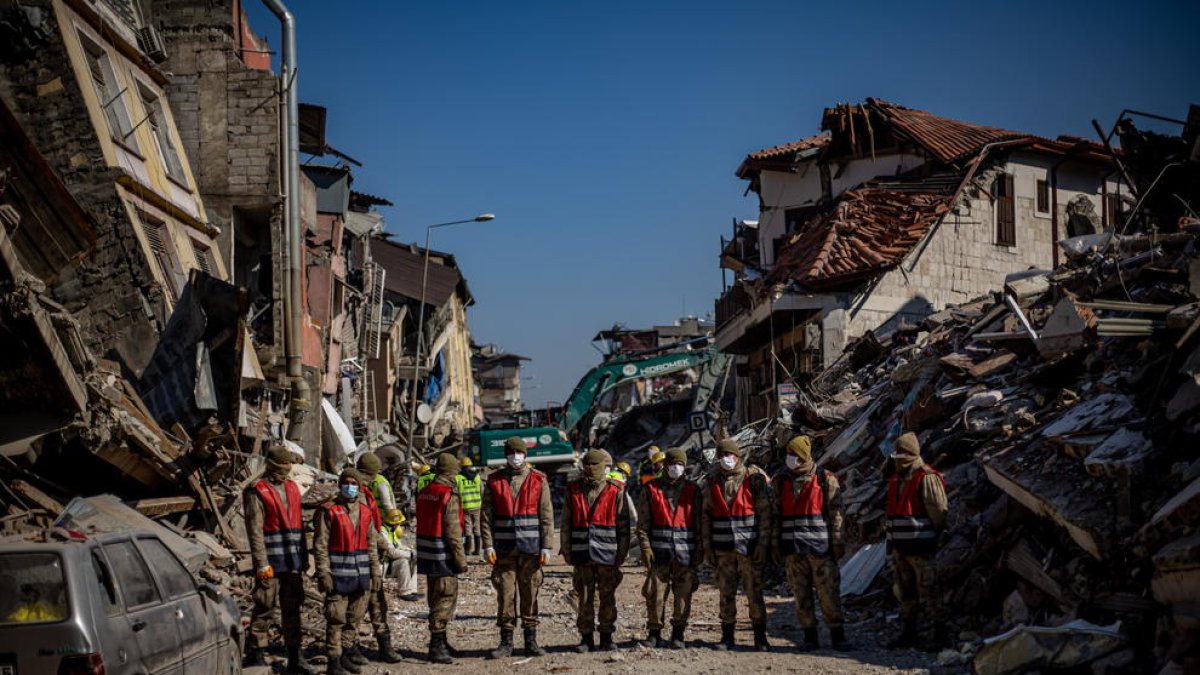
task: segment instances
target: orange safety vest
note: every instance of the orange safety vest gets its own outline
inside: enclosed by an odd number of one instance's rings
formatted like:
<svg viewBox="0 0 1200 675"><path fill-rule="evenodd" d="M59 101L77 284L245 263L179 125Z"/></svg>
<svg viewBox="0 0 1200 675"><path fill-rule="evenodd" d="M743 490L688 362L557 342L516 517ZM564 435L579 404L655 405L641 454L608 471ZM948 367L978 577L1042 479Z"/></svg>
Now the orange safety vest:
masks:
<svg viewBox="0 0 1200 675"><path fill-rule="evenodd" d="M651 515L650 541L655 563L667 563L673 560L683 565L690 565L696 548L695 505L696 485L688 480L683 487L676 505L673 510L658 479L647 485Z"/></svg>
<svg viewBox="0 0 1200 675"><path fill-rule="evenodd" d="M936 549L938 533L926 509L919 490L922 480L926 475L933 474L945 485L944 477L934 469L921 465L902 486L899 474L894 474L889 478L887 495L886 518L887 539L890 547L904 555L927 555L933 553Z"/></svg>
<svg viewBox="0 0 1200 675"><path fill-rule="evenodd" d="M827 555L830 550L830 532L825 511L825 491L827 483L827 472L821 471L813 474L801 488L798 495L795 491L795 477L788 475L780 477L778 493L781 509L781 552L785 555L797 554L806 555Z"/></svg>
<svg viewBox="0 0 1200 675"><path fill-rule="evenodd" d="M569 484L568 489L572 507L572 528L571 535L570 562L574 565L584 564L590 561L603 565L616 566L618 545L617 528L618 497L621 491L619 487L611 482L607 484L590 508L582 486L582 481L577 480Z"/></svg>
<svg viewBox="0 0 1200 675"><path fill-rule="evenodd" d="M417 500L417 516L416 541L418 573L433 577L457 576L457 571L450 567L450 547L445 535L443 523L446 508L455 491L453 487L437 482L432 482L419 492ZM459 509L460 530L465 524L465 514Z"/></svg>
<svg viewBox="0 0 1200 675"><path fill-rule="evenodd" d="M335 594L348 595L370 589L371 575L371 567L369 551L369 538L373 522L370 507L359 502L344 506L334 501L324 506L328 514L331 526L329 548L329 556ZM359 508L357 528L349 517L348 508Z"/></svg>
<svg viewBox="0 0 1200 675"><path fill-rule="evenodd" d="M286 508L273 486L265 480L259 480L254 487L264 505L264 517L263 530L268 562L277 572L298 572L303 570L306 562L301 504L301 496L297 486L292 480L285 480L283 484L287 502Z"/></svg>
<svg viewBox="0 0 1200 675"><path fill-rule="evenodd" d="M489 476L488 485L492 506L492 531L493 545L498 555L506 555L515 549L522 554L539 555L542 547L539 523L539 504L545 475L538 471L531 470L523 481L515 499L512 493L507 471L497 471Z"/></svg>
<svg viewBox="0 0 1200 675"><path fill-rule="evenodd" d="M727 503L722 486L719 481L713 480L710 487L710 506L712 514L712 529L713 549L719 551L734 551L743 555L751 555L755 551L759 538L759 530L758 515L755 510L754 498L749 486L752 475L746 474L732 504Z"/></svg>

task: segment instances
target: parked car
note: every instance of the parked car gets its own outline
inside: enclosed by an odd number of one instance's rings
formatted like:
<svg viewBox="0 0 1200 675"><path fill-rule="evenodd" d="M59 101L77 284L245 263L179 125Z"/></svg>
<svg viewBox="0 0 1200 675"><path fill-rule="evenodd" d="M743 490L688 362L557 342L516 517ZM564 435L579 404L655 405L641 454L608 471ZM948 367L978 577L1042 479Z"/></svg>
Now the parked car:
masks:
<svg viewBox="0 0 1200 675"><path fill-rule="evenodd" d="M0 675L106 675L127 673L142 675L214 675L241 672L241 653L244 641L242 620L236 602L215 587L198 581L154 533L136 531L85 536L72 541L34 542L12 537L0 543Z"/></svg>

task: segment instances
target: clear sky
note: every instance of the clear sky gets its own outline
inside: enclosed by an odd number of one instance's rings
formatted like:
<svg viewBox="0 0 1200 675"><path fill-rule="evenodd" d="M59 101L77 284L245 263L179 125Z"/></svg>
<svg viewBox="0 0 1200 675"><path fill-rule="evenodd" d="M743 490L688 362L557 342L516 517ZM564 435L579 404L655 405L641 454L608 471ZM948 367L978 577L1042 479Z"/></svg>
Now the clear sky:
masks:
<svg viewBox="0 0 1200 675"><path fill-rule="evenodd" d="M1063 133L1092 137L1091 119L1110 125L1124 107L1183 118L1189 102L1200 103L1200 2L864 2L550 1L430 2L285 0L298 19L300 99L328 107L329 143L365 164L355 171L355 188L396 202L385 214L398 240L423 242L426 225L494 211L496 221L435 229L433 247L455 253L477 300L469 319L476 340L530 356L523 398L531 408L564 399L585 371L600 360L589 338L616 321L636 328L710 313L721 286L717 250L734 217L757 218L757 202L733 172L746 153L815 133L824 107L878 97L945 116L1051 136ZM249 1L252 24L278 47L278 24L258 3Z"/></svg>

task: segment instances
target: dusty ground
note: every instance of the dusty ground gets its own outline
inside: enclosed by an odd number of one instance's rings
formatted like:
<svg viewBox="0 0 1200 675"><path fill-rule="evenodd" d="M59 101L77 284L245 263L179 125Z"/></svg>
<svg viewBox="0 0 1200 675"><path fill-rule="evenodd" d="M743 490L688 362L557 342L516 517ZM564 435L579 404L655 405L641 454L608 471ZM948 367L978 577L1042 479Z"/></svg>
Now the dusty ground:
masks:
<svg viewBox="0 0 1200 675"><path fill-rule="evenodd" d="M644 672L667 673L730 673L738 670L818 673L951 673L964 671L937 667L932 656L915 651L891 652L879 646L892 635L879 613L848 611L847 633L856 650L842 654L826 648L816 653L801 653L797 648L799 633L791 598L778 587L768 590L769 634L773 650L765 654L749 650L752 635L741 605L737 639L741 649L727 654L708 647L719 638L716 588L704 582L694 596L692 617L686 637L690 647L685 650L649 650L634 644L645 636L645 605L640 593L645 576L640 568L626 565L624 580L618 591L619 619L616 638L621 648L619 652L578 655L571 650L579 639L574 627L575 614L570 601L570 568L559 560L546 568L540 603L542 621L538 641L550 652L546 657L530 659L520 655L521 635L519 627L514 638L518 655L493 662L484 659L497 642L499 632L495 625L495 594L489 580L490 567L475 561L461 581L457 617L449 629L450 642L463 654L453 666L434 666L425 661L427 601L403 602L393 596L391 614L393 642L406 658L401 664L372 664L363 670L367 673L402 672L418 665L433 672L475 669L514 669L526 672L621 673ZM306 625L306 652L314 663L324 664L322 643L316 626ZM360 640L366 656L374 656L375 642L365 628ZM283 672L283 660L274 655L269 660L275 672ZM828 633L821 628L821 641L828 645ZM263 675L269 669L249 669Z"/></svg>

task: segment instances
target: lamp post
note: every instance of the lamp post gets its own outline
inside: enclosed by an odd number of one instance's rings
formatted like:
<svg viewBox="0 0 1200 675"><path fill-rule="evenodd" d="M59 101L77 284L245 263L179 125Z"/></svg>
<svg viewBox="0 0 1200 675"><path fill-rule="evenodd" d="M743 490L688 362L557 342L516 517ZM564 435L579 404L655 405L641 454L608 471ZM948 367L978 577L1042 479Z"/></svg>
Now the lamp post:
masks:
<svg viewBox="0 0 1200 675"><path fill-rule="evenodd" d="M491 213L485 213L473 218L439 223L427 226L423 264L420 301L418 308L418 321L416 339L416 349L411 389L410 413L408 419L408 453L410 462L415 448L416 416L418 405L417 394L423 339L423 330L430 251L431 234L433 229L458 224L474 222L486 222L494 219L495 215Z"/></svg>

